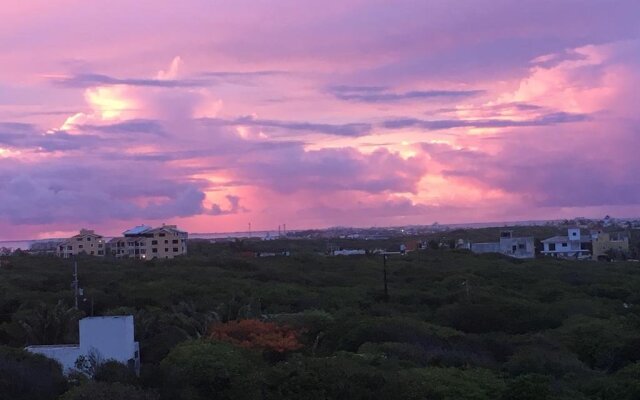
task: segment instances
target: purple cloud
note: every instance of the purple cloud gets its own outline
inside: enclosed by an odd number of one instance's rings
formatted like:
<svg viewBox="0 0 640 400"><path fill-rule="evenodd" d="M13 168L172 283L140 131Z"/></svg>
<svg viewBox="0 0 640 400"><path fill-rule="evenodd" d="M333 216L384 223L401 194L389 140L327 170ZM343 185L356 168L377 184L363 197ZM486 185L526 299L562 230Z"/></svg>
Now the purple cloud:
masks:
<svg viewBox="0 0 640 400"><path fill-rule="evenodd" d="M210 86L211 82L203 80L185 79L181 80L175 79L156 79L134 78L116 78L100 74L85 73L64 77L55 77L50 80L55 84L63 87L72 88L85 88L97 86L122 85L144 87L173 88L193 88Z"/></svg>
<svg viewBox="0 0 640 400"><path fill-rule="evenodd" d="M329 93L333 94L338 99L350 101L358 101L372 103L382 103L409 100L446 99L456 99L474 96L484 93L482 90L417 90L397 93L389 91L388 88L383 87L359 86L335 86L329 88Z"/></svg>
<svg viewBox="0 0 640 400"><path fill-rule="evenodd" d="M318 133L341 136L362 136L371 132L372 125L368 123L331 124L310 122L294 121L286 121L263 119L259 119L247 116L229 120L216 118L206 119L204 122L212 126L252 126L268 128L278 128L291 131L299 131L313 133Z"/></svg>
<svg viewBox="0 0 640 400"><path fill-rule="evenodd" d="M440 120L423 120L414 118L394 119L386 121L382 124L385 128L394 129L412 127L417 127L427 130L443 130L457 128L498 128L521 127L540 127L561 124L587 121L589 117L584 114L575 114L563 112L557 112L555 113L546 114L536 118L528 120L489 119L475 120L456 119Z"/></svg>

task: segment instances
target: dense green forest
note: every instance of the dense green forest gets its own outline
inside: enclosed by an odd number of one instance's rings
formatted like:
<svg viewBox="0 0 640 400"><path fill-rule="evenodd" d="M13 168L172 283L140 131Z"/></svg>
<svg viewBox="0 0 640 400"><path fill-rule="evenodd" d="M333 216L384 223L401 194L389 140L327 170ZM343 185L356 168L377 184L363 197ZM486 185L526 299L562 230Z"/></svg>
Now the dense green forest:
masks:
<svg viewBox="0 0 640 400"><path fill-rule="evenodd" d="M329 399L640 399L640 262L605 263L566 261L542 258L524 261L452 250L431 250L391 256L387 261L389 296L383 293L383 264L381 256L330 257L318 254L326 250L326 241L285 240L269 242L212 243L192 241L189 256L172 260L144 261L79 258L80 284L84 289L80 310L73 309L72 262L51 257L16 254L6 259L0 271L0 399ZM141 344L142 371L139 377L114 362L98 366L92 381L79 374L65 378L56 363L20 350L27 344L77 343L77 320L85 315L135 315L136 338ZM268 334L285 336L290 340L278 349L257 333L251 343L229 340L240 325L247 329L272 329ZM291 257L251 258L252 251L291 250ZM394 246L394 242L368 243L369 248ZM352 248L363 243L344 241L335 244Z"/></svg>

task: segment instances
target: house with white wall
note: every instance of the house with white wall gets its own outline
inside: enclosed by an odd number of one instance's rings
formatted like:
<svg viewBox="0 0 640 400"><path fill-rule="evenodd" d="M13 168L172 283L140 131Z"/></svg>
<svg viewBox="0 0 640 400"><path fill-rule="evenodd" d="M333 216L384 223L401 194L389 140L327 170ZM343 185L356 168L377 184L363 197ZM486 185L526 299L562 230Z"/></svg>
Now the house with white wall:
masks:
<svg viewBox="0 0 640 400"><path fill-rule="evenodd" d="M569 228L567 232L567 236L556 236L543 240L542 241L543 247L542 254L560 258L570 258L583 259L590 258L592 253L592 238L590 234L583 234L579 228Z"/></svg>
<svg viewBox="0 0 640 400"><path fill-rule="evenodd" d="M29 346L25 348L29 352L40 354L57 361L63 366L63 371L67 374L76 370L76 363L80 357L88 358L93 356L101 362L113 360L125 364L138 374L140 366L139 343L134 340L134 318L130 316L110 316L82 318L79 322L79 344L45 345L39 345Z"/></svg>
<svg viewBox="0 0 640 400"><path fill-rule="evenodd" d="M470 246L471 251L475 253L499 253L510 257L524 259L535 258L535 242L533 237L517 237L513 236L513 231L505 230L500 233L500 237L498 242L478 243L471 243Z"/></svg>

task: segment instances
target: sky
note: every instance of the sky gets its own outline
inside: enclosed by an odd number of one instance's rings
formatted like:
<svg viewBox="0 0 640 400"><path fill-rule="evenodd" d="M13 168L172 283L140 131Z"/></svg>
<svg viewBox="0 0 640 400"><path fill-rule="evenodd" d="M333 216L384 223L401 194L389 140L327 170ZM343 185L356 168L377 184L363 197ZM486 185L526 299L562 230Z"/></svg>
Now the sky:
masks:
<svg viewBox="0 0 640 400"><path fill-rule="evenodd" d="M334 226L384 226L613 216L640 217L640 2L636 0L457 0L373 0L309 1L305 0L55 1L35 0L5 4L0 11L0 240L70 236L81 228L92 228L105 235L115 235L134 225L172 223L194 233L263 230L319 228Z"/></svg>

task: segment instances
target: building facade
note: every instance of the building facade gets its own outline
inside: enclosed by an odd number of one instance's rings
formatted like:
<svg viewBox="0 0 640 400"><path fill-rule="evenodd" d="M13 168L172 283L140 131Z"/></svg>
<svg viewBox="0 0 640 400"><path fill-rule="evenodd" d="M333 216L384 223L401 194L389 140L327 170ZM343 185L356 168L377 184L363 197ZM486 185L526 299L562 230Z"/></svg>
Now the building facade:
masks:
<svg viewBox="0 0 640 400"><path fill-rule="evenodd" d="M473 253L499 253L511 257L524 259L535 258L535 242L533 237L514 237L512 231L502 231L500 234L499 242L479 243L471 243L470 248Z"/></svg>
<svg viewBox="0 0 640 400"><path fill-rule="evenodd" d="M57 255L63 258L68 258L82 254L94 256L104 256L106 253L106 244L103 236L97 234L92 230L82 229L79 234L68 239L57 245L56 250Z"/></svg>
<svg viewBox="0 0 640 400"><path fill-rule="evenodd" d="M614 256L618 254L627 254L629 250L629 239L627 235L619 232L610 233L610 232L595 231L591 233L592 241L592 259L596 261L603 260L610 260Z"/></svg>
<svg viewBox="0 0 640 400"><path fill-rule="evenodd" d="M514 237L512 231L503 231L501 234L499 243L500 247L500 253L515 258L535 258L535 241L533 237Z"/></svg>
<svg viewBox="0 0 640 400"><path fill-rule="evenodd" d="M592 250L592 242L591 235L587 234L583 234L579 228L570 228L567 232L567 236L556 236L543 240L542 241L543 247L542 254L560 258L571 258L582 259L591 258Z"/></svg>
<svg viewBox="0 0 640 400"><path fill-rule="evenodd" d="M123 237L114 238L109 241L109 251L111 255L120 258L153 259L170 259L187 253L187 245L188 233L178 229L176 225L166 225L156 228L144 225L140 225L123 232Z"/></svg>
<svg viewBox="0 0 640 400"><path fill-rule="evenodd" d="M29 346L25 348L29 352L40 354L58 361L62 366L66 375L78 369L76 364L81 357L92 358L99 363L112 360L125 364L138 374L140 366L139 343L134 340L134 320L132 315L126 316L112 316L83 318L79 322L79 344L69 345L41 345Z"/></svg>

